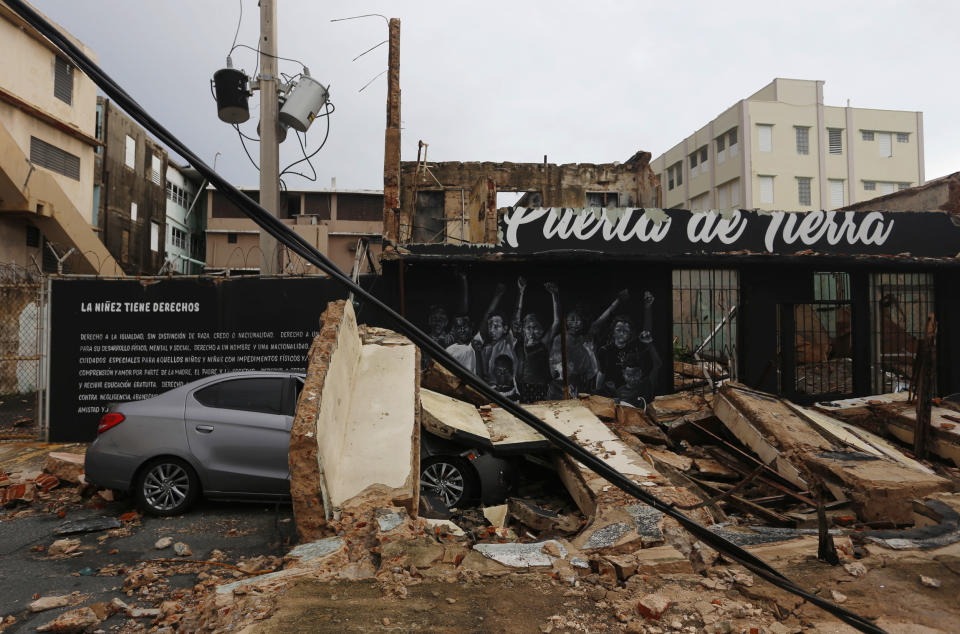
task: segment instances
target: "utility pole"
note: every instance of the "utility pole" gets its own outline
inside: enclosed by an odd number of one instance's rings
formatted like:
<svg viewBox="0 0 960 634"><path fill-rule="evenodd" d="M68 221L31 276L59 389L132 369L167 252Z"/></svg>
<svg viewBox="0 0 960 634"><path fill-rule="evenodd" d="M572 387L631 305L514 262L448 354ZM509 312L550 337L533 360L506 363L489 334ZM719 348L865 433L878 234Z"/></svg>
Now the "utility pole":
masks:
<svg viewBox="0 0 960 634"><path fill-rule="evenodd" d="M280 208L279 185L278 101L277 18L276 0L260 0L260 109L260 205L276 217ZM259 243L261 252L260 267L260 275L276 275L282 270L280 249L277 240L261 229Z"/></svg>

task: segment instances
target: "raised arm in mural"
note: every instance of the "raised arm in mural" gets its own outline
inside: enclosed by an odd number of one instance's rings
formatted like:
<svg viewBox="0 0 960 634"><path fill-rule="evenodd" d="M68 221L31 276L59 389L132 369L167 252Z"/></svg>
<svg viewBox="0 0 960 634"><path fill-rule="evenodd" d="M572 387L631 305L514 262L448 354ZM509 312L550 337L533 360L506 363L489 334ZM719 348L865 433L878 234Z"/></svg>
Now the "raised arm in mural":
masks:
<svg viewBox="0 0 960 634"><path fill-rule="evenodd" d="M607 322L614 313L629 301L629 291L625 288L619 291L616 297L602 314L596 318L590 327L588 335L592 342L599 338L599 336Z"/></svg>
<svg viewBox="0 0 960 634"><path fill-rule="evenodd" d="M657 387L660 369L662 364L654 343L652 334L653 326L653 313L654 295L647 290L643 297L643 324L637 347L644 376L645 384L649 389L644 395L648 403L652 398Z"/></svg>
<svg viewBox="0 0 960 634"><path fill-rule="evenodd" d="M545 331L538 316L532 312L524 315L522 321L522 340L516 344L515 353L517 361L517 381L521 402L534 402L546 399L550 379L549 356L547 345L551 340L549 335L559 327L559 303L558 290L555 284L549 283L544 286L553 298L554 316L554 324L550 331ZM526 281L521 278L517 282L522 294L518 301L518 314L522 314L522 296L526 286Z"/></svg>
<svg viewBox="0 0 960 634"><path fill-rule="evenodd" d="M511 375L515 366L515 356L514 349L516 341L514 334L508 329L505 316L498 309L506 289L505 284L499 283L496 287L490 303L484 315L479 331L473 341L474 346L478 351L480 356L479 375L492 385L496 383L496 360L502 356L506 356L510 362ZM503 361L500 365L502 373Z"/></svg>

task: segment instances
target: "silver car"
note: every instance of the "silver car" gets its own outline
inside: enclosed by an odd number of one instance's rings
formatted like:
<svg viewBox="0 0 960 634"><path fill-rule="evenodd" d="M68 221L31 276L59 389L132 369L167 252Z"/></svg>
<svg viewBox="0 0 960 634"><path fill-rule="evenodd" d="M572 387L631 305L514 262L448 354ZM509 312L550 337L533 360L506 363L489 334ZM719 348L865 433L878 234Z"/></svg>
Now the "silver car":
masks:
<svg viewBox="0 0 960 634"><path fill-rule="evenodd" d="M207 498L278 500L289 500L289 439L298 397L303 385L303 374L247 371L209 376L148 399L113 405L98 425L98 437L86 453L85 466L86 480L100 487L132 492L141 508L154 515L175 515L183 512L202 494Z"/></svg>

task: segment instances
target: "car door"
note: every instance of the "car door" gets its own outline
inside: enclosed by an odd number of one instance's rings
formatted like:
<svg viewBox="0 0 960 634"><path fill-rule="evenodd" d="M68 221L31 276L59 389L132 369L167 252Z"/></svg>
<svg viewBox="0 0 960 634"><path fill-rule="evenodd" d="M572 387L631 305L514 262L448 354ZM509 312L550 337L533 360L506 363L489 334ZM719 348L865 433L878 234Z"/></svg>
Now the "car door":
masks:
<svg viewBox="0 0 960 634"><path fill-rule="evenodd" d="M294 377L285 376L234 376L199 388L187 395L185 409L186 432L191 451L203 467L207 476L205 486L208 492L239 495L289 494L289 467L288 463L289 435L293 419L291 404Z"/></svg>

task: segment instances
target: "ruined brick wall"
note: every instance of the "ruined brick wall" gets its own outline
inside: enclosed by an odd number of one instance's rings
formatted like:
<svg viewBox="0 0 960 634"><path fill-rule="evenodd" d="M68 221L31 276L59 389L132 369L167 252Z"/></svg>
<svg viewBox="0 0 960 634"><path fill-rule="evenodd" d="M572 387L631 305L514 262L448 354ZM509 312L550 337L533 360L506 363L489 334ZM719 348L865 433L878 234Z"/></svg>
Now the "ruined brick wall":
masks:
<svg viewBox="0 0 960 634"><path fill-rule="evenodd" d="M308 352L309 366L291 431L289 456L291 496L299 535L302 541L310 541L324 536L326 526L322 477L318 460L318 445L316 435L316 424L330 360L336 350L346 302L342 301L331 302L321 316L321 327Z"/></svg>
<svg viewBox="0 0 960 634"><path fill-rule="evenodd" d="M467 162L430 163L427 170L410 160L400 164L400 242L408 241L412 231L402 229L416 224L415 205L418 194L425 192L443 192L447 242L492 242L496 235L495 215L488 205L483 205L482 217L474 217L467 213L471 208L470 201L479 185L488 182L493 184L493 201L497 192L538 192L542 207L587 207L587 192L615 192L619 194L619 207L655 207L659 201L659 183L649 164L651 153L640 151L623 163L578 164ZM482 235L474 235L463 227L469 228L472 222Z"/></svg>
<svg viewBox="0 0 960 634"><path fill-rule="evenodd" d="M960 218L960 172L931 181L921 186L914 187L843 207L842 210L863 211L931 211L935 210L946 211L956 218Z"/></svg>

